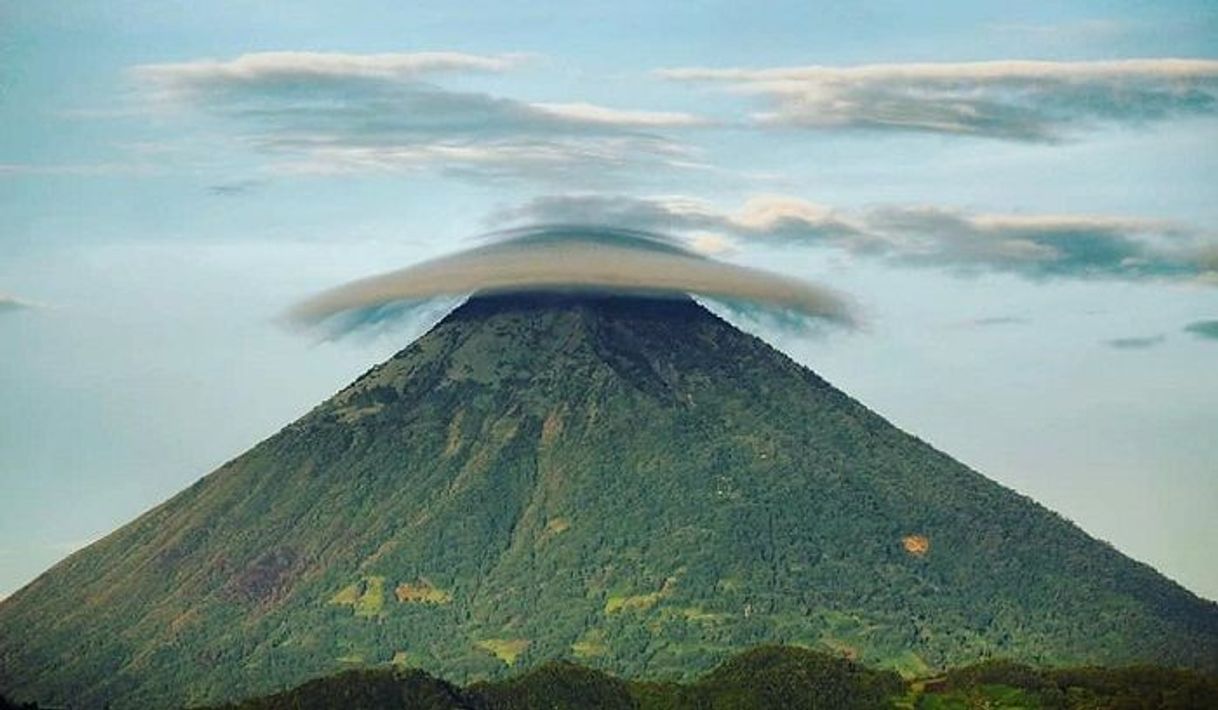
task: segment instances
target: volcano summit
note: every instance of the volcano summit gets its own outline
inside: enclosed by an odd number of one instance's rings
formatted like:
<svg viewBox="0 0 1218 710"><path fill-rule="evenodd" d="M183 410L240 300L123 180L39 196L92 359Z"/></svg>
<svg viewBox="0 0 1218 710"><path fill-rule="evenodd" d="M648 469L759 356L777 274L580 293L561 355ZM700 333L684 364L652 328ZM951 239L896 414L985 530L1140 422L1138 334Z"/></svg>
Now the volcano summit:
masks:
<svg viewBox="0 0 1218 710"><path fill-rule="evenodd" d="M1059 516L984 477L905 433L755 337L742 333L689 298L517 293L472 297L417 341L278 433L133 522L61 563L0 604L0 685L20 699L88 706L151 707L212 702L265 692L354 665L414 665L456 681L500 675L562 656L631 677L691 677L747 646L778 642L831 650L913 674L993 656L1047 663L1153 662L1218 670L1218 608L1088 535Z"/></svg>

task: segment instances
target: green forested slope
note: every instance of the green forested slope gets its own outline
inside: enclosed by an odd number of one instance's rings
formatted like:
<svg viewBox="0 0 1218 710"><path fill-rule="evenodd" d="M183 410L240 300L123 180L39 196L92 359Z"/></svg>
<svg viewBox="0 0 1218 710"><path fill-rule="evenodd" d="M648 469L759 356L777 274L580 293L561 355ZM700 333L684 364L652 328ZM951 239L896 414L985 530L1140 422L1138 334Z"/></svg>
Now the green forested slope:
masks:
<svg viewBox="0 0 1218 710"><path fill-rule="evenodd" d="M1218 669L1218 608L1086 535L1059 516L982 477L891 425L756 338L743 334L691 301L521 295L472 299L419 340L287 428L124 528L66 560L0 605L0 686L19 699L139 707L212 702L288 687L312 676L364 665L417 666L459 683L501 676L562 657L631 678L689 679L752 644L780 642L828 650L914 675L995 655L1049 664L1140 661Z"/></svg>

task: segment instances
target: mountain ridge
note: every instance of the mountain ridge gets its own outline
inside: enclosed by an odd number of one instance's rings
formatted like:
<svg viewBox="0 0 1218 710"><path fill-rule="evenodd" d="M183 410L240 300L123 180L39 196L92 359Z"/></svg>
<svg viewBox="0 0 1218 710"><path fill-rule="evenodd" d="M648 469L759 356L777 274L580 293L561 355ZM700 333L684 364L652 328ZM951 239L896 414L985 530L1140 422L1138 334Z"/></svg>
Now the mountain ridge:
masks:
<svg viewBox="0 0 1218 710"><path fill-rule="evenodd" d="M913 673L995 654L1048 663L1150 661L1218 669L1218 608L1082 532L1069 522L900 430L758 338L740 332L693 301L569 293L474 296L419 339L294 422L127 526L64 561L0 604L0 686L32 699L123 705L213 702L274 689L330 669L388 662L415 665L458 681L497 676L553 658L569 657L625 676L689 678L740 649L761 642L797 642Z"/></svg>

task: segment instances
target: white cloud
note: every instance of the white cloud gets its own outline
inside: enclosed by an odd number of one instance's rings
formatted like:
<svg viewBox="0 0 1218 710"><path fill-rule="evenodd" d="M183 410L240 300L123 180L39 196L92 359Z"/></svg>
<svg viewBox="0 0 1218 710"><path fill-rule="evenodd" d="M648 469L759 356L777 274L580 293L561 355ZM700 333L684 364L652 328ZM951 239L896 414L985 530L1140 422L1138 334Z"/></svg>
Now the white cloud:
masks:
<svg viewBox="0 0 1218 710"><path fill-rule="evenodd" d="M1092 62L1006 61L947 63L874 64L843 67L813 66L750 69L680 68L659 70L658 75L675 81L724 83L734 91L762 96L769 104L769 110L752 114L755 124L820 130L841 129L897 130L968 135L1023 141L1053 141L1065 137L1070 130L1097 123L1136 124L1190 115L1212 115L1218 111L1218 60L1142 59Z"/></svg>
<svg viewBox="0 0 1218 710"><path fill-rule="evenodd" d="M652 128L706 125L706 119L695 115L683 112L666 112L619 110L587 103L532 103L531 106L559 117L587 123L629 127Z"/></svg>
<svg viewBox="0 0 1218 710"><path fill-rule="evenodd" d="M1130 336L1107 339L1103 343L1112 348L1120 350L1143 350L1153 348L1163 344L1166 340L1166 336L1161 334L1150 336Z"/></svg>
<svg viewBox="0 0 1218 710"><path fill-rule="evenodd" d="M148 164L127 162L121 163L44 164L30 163L0 163L0 177L53 176L101 177L112 176L120 176L139 177L153 175L158 169Z"/></svg>
<svg viewBox="0 0 1218 710"><path fill-rule="evenodd" d="M333 79L340 80L365 79L404 80L442 73L479 71L502 72L518 66L528 56L523 54L481 55L453 52L436 52L357 54L283 51L245 54L228 61L207 59L178 63L144 65L134 68L134 75L143 81L159 84L170 90L181 90L229 82L252 83L314 79Z"/></svg>
<svg viewBox="0 0 1218 710"><path fill-rule="evenodd" d="M736 248L730 237L722 233L705 231L695 231L687 235L687 240L691 249L698 253L710 256L728 254L732 253Z"/></svg>
<svg viewBox="0 0 1218 710"><path fill-rule="evenodd" d="M229 61L206 60L135 67L133 75L157 107L200 111L223 118L238 134L238 140L274 157L277 172L339 172L431 169L476 178L521 178L546 181L594 180L631 170L686 169L699 163L689 148L654 131L695 126L704 121L685 113L618 109L585 103L532 103L476 92L451 90L429 82L438 75L455 72L508 70L520 64L523 55L490 56L446 53L364 55L280 52L244 55Z"/></svg>
<svg viewBox="0 0 1218 710"><path fill-rule="evenodd" d="M653 296L692 293L803 321L810 318L846 325L856 324L852 303L828 289L770 272L718 262L687 250L662 235L613 227L566 225L544 225L498 233L492 243L395 271L351 282L320 294L296 306L290 314L290 321L305 325L338 325L338 333L383 321L387 313L395 316L404 308L437 298L465 294L577 288Z"/></svg>
<svg viewBox="0 0 1218 710"><path fill-rule="evenodd" d="M748 199L736 210L723 210L696 198L668 196L645 198L625 196L569 195L541 197L493 216L500 223L583 223L604 224L679 234L691 242L713 233L719 249L730 249L732 244L765 243L825 247L901 265L942 267L960 272L1005 272L1035 279L1072 278L1102 278L1138 280L1206 281L1218 274L1213 258L1216 246L1214 236L1170 221L1103 215L975 213L929 205L875 207L861 210L842 210L785 195L761 195Z"/></svg>
<svg viewBox="0 0 1218 710"><path fill-rule="evenodd" d="M1199 320L1191 323L1184 327L1184 331L1200 338L1218 341L1218 320Z"/></svg>
<svg viewBox="0 0 1218 710"><path fill-rule="evenodd" d="M987 25L985 29L998 37L1008 37L1012 35L1018 35L1025 39L1048 45L1078 45L1085 42L1110 41L1128 34L1136 28L1129 23L1111 19L1094 18L1067 22L1047 24L1043 23L994 23Z"/></svg>
<svg viewBox="0 0 1218 710"><path fill-rule="evenodd" d="M12 296L0 292L0 314L37 308L37 304Z"/></svg>

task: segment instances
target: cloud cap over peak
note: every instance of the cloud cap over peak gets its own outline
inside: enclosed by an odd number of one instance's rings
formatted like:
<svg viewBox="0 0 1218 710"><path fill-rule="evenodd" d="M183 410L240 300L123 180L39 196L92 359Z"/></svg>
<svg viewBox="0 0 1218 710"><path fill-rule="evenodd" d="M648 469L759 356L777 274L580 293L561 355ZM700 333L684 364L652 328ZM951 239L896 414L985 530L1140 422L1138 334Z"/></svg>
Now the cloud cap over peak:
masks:
<svg viewBox="0 0 1218 710"><path fill-rule="evenodd" d="M759 309L793 314L845 325L855 323L851 306L839 294L800 280L765 271L713 261L689 251L670 238L641 231L591 225L541 225L513 231L474 249L346 284L304 301L287 314L292 321L306 325L320 323L346 312L386 307L399 302L414 302L478 292L487 293L544 290L583 290L662 297L690 294L748 304Z"/></svg>

